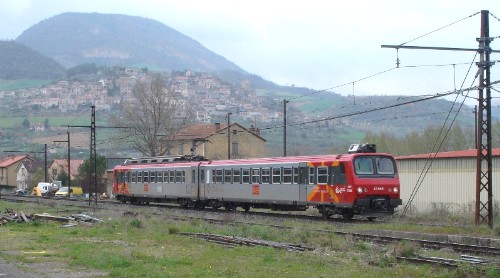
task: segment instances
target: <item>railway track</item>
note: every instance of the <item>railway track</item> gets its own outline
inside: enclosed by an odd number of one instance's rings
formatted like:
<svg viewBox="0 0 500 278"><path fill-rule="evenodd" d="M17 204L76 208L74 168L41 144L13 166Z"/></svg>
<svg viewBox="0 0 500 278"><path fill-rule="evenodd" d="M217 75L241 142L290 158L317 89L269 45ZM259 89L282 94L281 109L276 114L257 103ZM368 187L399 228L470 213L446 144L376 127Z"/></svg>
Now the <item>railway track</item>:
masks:
<svg viewBox="0 0 500 278"><path fill-rule="evenodd" d="M413 243L423 248L434 249L440 249L447 248L460 253L491 256L496 257L500 257L500 249L499 247L448 242L420 239L405 237L370 234L354 232L349 232L321 229L308 229L311 231L324 234L333 234L348 237L359 240L380 244L400 243L404 241ZM187 216L167 215L160 212L147 212L150 214L164 217L168 217L174 220L181 221L199 220L221 225L254 225L286 230L295 229L295 227L277 224L269 224L234 220L223 216L226 214L243 216L247 219L252 217L247 216L267 217L271 217L269 213L251 212L229 212L222 210L206 210L192 209L193 211L202 212L216 213L218 217L196 216L191 215ZM92 206L84 205L85 201L66 199L37 198L22 196L9 196L3 195L1 199L16 202L29 202L50 203L56 201L60 204L66 206L76 207L84 209L89 209L115 210L115 208L111 208L107 206ZM302 215L298 217L286 214L272 213L272 217L284 218L284 217L296 220L321 221L326 221L322 218ZM98 203L109 205L113 207L117 206L129 208L134 208L145 207L142 205L125 205L119 202L107 201L99 201ZM179 207L156 205L154 207L179 209Z"/></svg>

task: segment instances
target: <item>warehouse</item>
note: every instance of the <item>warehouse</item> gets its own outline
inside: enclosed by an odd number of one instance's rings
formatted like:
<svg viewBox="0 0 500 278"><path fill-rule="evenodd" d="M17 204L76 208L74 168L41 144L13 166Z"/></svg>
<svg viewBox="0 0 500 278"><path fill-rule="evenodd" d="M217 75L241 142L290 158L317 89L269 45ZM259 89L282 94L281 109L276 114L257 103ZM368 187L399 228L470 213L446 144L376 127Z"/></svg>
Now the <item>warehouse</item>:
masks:
<svg viewBox="0 0 500 278"><path fill-rule="evenodd" d="M403 200L403 206L406 206L413 191L417 191L410 206L412 212L424 213L442 209L457 213L474 213L475 209L476 193L476 178L477 150L474 149L470 150L448 152L414 155L397 157L401 187L401 197ZM498 201L500 189L500 149L492 149L492 181L494 210L498 209ZM486 191L481 194L481 201L486 203L487 199ZM427 172L425 170L430 163L432 165Z"/></svg>

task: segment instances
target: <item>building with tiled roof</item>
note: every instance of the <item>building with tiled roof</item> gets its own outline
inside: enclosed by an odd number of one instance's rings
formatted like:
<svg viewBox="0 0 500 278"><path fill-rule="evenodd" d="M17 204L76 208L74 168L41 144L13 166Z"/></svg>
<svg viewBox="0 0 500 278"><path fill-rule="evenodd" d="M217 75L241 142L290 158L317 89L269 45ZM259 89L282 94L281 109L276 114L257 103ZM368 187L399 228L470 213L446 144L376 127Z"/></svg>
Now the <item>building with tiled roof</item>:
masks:
<svg viewBox="0 0 500 278"><path fill-rule="evenodd" d="M67 174L69 173L68 170L68 160L66 159L55 159L48 167L48 172L49 180L56 180L59 174L63 172ZM70 171L71 179L74 179L75 177L78 173L78 168L79 168L82 163L83 165L84 160L71 160L70 163Z"/></svg>
<svg viewBox="0 0 500 278"><path fill-rule="evenodd" d="M5 185L13 187L17 187L17 175L19 167L22 165L23 161L32 161L33 159L27 155L23 155L21 156L11 156L5 157L0 159L0 185Z"/></svg>
<svg viewBox="0 0 500 278"><path fill-rule="evenodd" d="M230 148L231 158L243 158L264 157L266 153L266 140L260 136L258 129L253 127L247 129L237 123L232 123L228 129L227 124L216 124L197 124L189 126L181 130L174 138L175 146L170 153L173 155L187 155L195 153L204 156L209 159L215 160L228 158L228 139L230 143Z"/></svg>

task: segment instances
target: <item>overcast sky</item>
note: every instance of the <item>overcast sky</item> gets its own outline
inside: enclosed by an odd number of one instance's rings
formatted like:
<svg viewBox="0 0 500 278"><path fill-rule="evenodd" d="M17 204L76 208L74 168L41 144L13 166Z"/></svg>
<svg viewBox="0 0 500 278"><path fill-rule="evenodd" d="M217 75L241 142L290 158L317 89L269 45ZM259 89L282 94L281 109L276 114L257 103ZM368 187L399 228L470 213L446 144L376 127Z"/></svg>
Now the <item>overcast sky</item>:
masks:
<svg viewBox="0 0 500 278"><path fill-rule="evenodd" d="M406 42L462 19L460 22L411 42L407 45L477 48L476 38L480 33L480 14L468 17L483 10L488 10L498 18L490 16L490 36L500 36L500 0L416 0L340 1L314 0L303 1L283 0L216 0L204 1L184 0L180 1L160 0L48 0L0 0L0 39L14 39L31 26L40 21L65 12L87 12L110 13L140 16L156 20L198 41L209 49L233 62L245 70L281 85L293 85L320 90L327 89L345 95L419 95L434 94L459 88L463 82L469 65L474 60L474 52L461 52L418 50L399 50L399 57L402 67L367 79L361 79L395 67L396 50L380 47L384 44L394 45ZM492 68L492 81L500 79L499 64ZM491 43L492 49L500 49L500 37ZM474 80L470 78L465 81L464 87L469 87ZM447 66L409 67L415 65L443 65ZM492 54L491 60L499 60L499 54ZM472 76L478 70L474 65Z"/></svg>

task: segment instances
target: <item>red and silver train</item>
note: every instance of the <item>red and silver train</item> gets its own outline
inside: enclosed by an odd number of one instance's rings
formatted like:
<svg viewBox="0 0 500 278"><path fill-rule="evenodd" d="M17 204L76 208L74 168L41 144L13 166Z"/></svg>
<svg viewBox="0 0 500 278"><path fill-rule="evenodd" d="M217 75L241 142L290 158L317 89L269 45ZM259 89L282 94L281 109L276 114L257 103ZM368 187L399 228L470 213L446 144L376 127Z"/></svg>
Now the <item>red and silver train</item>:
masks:
<svg viewBox="0 0 500 278"><path fill-rule="evenodd" d="M349 154L265 158L210 161L202 159L198 156L186 157L163 157L126 160L125 164L114 167L113 194L118 201L134 203L176 203L182 206L221 208L232 210L240 207L247 211L251 208L267 208L275 210L302 211L313 205L325 218L337 214L349 219L358 214L370 218L393 214L398 206L402 204L400 197L400 186L395 159L390 154L376 153L374 144L351 145Z"/></svg>

